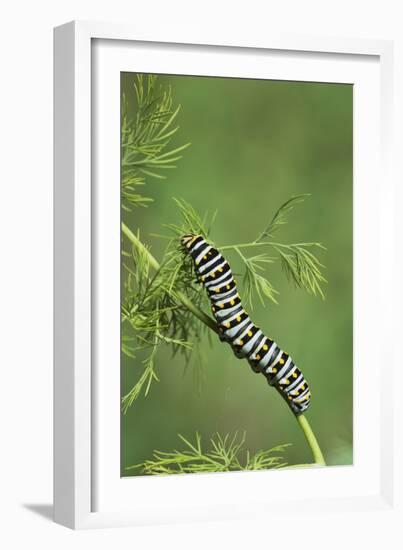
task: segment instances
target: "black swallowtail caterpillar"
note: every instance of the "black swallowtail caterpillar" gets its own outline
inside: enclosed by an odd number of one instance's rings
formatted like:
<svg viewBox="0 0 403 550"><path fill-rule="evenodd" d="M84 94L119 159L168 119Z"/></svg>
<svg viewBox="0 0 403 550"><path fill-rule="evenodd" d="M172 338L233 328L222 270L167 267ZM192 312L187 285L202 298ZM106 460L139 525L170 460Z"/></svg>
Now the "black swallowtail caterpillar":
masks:
<svg viewBox="0 0 403 550"><path fill-rule="evenodd" d="M208 293L212 310L219 329L220 339L229 343L238 358L246 358L255 373L263 373L270 385L275 387L291 408L295 415L300 415L309 407L311 396L309 387L302 373L294 363L291 357L285 352L271 339L265 336L259 328L255 326L243 308L229 264L218 250L209 245L202 236L189 234L182 237L181 242L186 252L190 255L194 262L197 277Z"/></svg>

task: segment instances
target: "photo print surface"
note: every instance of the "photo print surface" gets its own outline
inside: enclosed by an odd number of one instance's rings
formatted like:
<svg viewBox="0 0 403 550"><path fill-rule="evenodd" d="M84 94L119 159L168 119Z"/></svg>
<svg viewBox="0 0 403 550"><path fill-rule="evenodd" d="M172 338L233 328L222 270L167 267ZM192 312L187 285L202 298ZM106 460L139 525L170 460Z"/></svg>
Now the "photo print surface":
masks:
<svg viewBox="0 0 403 550"><path fill-rule="evenodd" d="M269 469L301 465L350 465L353 458L353 216L353 90L352 85L320 83L121 73L121 477Z"/></svg>

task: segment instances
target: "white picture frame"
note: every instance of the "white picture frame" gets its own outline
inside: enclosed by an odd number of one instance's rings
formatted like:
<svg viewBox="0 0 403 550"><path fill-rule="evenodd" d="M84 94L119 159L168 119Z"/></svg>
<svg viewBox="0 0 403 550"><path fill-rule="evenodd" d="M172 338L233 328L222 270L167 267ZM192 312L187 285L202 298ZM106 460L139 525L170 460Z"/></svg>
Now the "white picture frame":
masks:
<svg viewBox="0 0 403 550"><path fill-rule="evenodd" d="M54 52L55 104L55 290L54 499L55 521L72 528L81 528L254 517L286 509L287 517L301 510L301 504L313 514L346 508L353 510L393 510L394 491L393 450L393 394L390 390L395 358L393 345L380 351L373 343L393 332L392 295L394 287L393 270L383 267L383 259L392 257L395 244L392 221L394 194L392 132L393 106L393 44L388 41L281 35L242 40L238 37L213 37L206 30L199 38L180 35L153 36L130 26L106 23L72 22L55 29ZM120 248L119 195L113 183L119 179L119 141L116 136L119 102L116 95L116 77L122 70L231 76L346 82L355 83L354 196L355 381L354 440L354 466L277 472L262 472L119 479L119 374L108 369L104 357L114 363L119 337L119 310L115 307L119 291L119 252ZM269 59L270 73L264 73ZM105 117L105 105L111 105Z"/></svg>

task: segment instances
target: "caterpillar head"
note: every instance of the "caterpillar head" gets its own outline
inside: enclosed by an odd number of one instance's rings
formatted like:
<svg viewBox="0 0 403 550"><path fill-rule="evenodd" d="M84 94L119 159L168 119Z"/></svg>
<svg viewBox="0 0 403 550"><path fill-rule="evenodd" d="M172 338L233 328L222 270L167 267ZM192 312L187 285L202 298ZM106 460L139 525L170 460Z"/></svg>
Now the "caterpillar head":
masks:
<svg viewBox="0 0 403 550"><path fill-rule="evenodd" d="M181 243L184 248L189 249L193 243L198 237L198 235L188 234L185 235L181 237Z"/></svg>

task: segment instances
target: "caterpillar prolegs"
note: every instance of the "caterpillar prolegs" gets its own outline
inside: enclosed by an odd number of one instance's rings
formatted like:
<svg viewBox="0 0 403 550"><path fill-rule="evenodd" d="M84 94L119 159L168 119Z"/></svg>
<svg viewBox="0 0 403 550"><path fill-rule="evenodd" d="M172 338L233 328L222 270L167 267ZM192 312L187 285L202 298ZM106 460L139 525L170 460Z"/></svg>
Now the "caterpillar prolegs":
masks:
<svg viewBox="0 0 403 550"><path fill-rule="evenodd" d="M243 308L229 264L218 250L209 245L201 235L185 235L180 239L184 249L193 259L197 276L209 295L212 311L218 325L221 339L229 343L237 357L247 359L254 372L263 374L270 385L275 387L289 405L295 415L300 415L309 407L311 396L309 387L302 373L294 363L291 357L285 352L271 339L265 336L261 330L252 322Z"/></svg>

